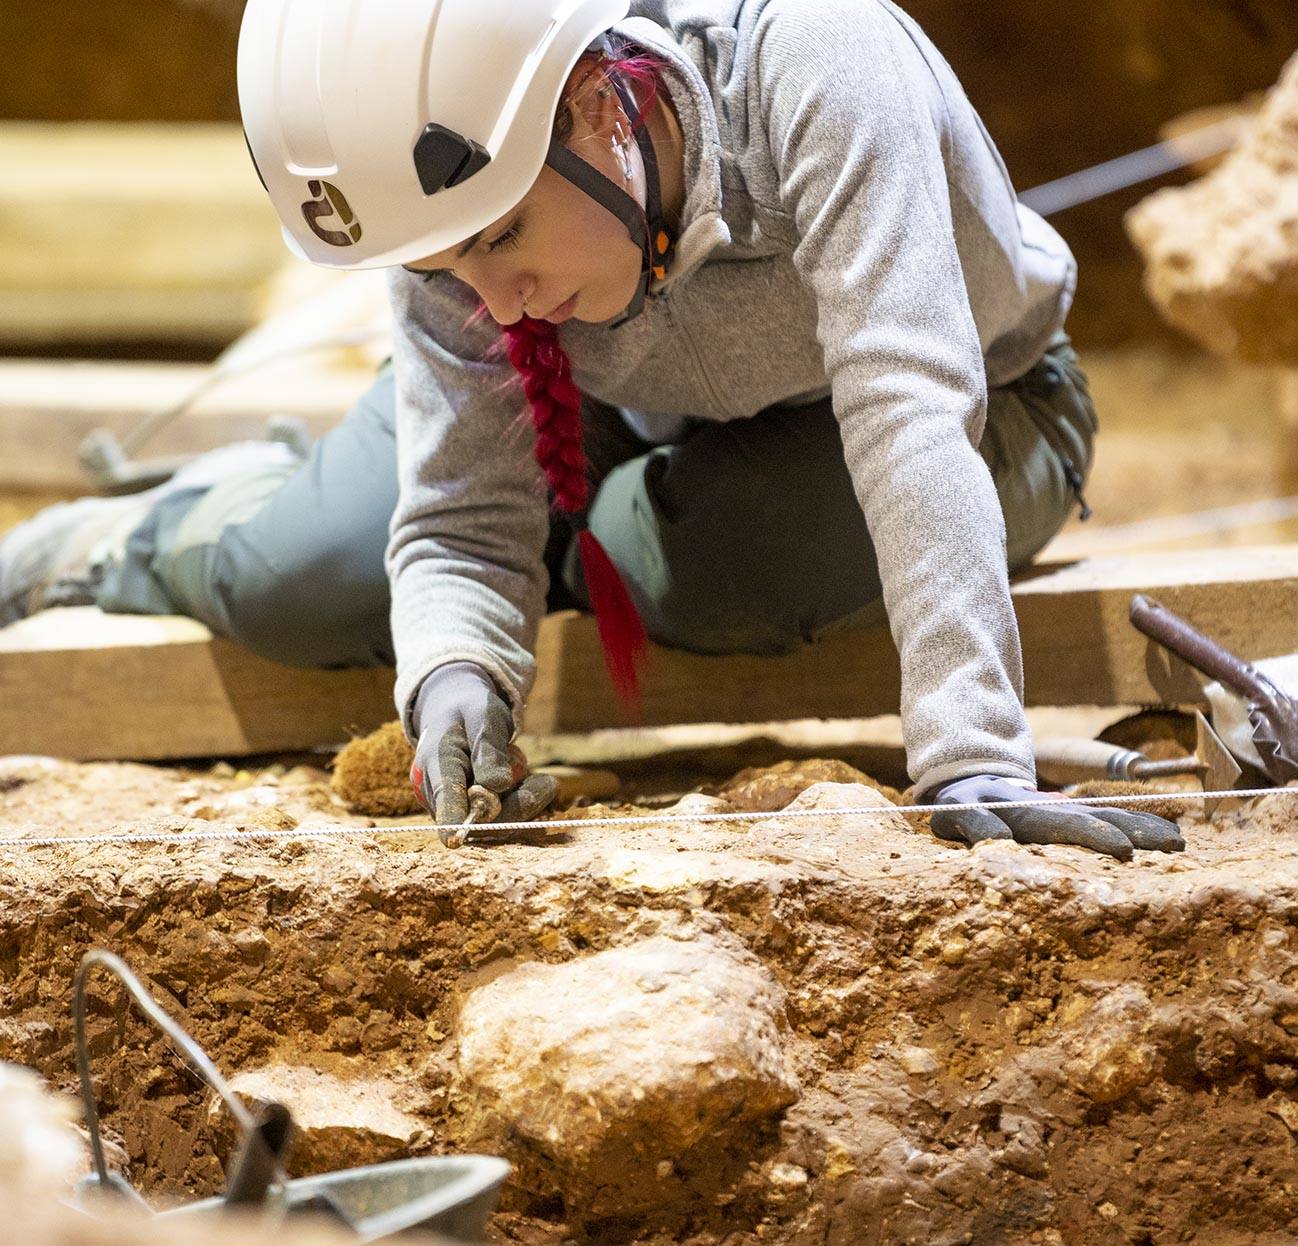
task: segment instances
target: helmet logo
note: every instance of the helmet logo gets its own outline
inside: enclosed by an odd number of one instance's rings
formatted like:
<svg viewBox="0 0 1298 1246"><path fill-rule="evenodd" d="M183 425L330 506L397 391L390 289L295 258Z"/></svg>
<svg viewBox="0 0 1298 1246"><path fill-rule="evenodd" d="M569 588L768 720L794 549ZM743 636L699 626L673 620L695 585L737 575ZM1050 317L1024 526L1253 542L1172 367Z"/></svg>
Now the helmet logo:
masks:
<svg viewBox="0 0 1298 1246"><path fill-rule="evenodd" d="M329 182L312 179L308 183L308 191L314 197L300 205L303 215L312 232L322 241L331 246L344 247L353 245L359 241L362 235L362 228L340 190ZM322 222L334 216L347 231L325 228Z"/></svg>

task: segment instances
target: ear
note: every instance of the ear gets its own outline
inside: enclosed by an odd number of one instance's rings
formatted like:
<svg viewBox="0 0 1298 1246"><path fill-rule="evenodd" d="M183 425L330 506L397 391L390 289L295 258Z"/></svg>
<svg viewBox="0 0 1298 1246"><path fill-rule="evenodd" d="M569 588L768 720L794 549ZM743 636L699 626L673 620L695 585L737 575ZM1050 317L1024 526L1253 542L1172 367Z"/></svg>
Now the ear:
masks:
<svg viewBox="0 0 1298 1246"><path fill-rule="evenodd" d="M577 63L569 77L565 90L564 98L578 127L599 135L611 135L616 124L623 119L619 98L606 77L604 59L595 55L584 55Z"/></svg>

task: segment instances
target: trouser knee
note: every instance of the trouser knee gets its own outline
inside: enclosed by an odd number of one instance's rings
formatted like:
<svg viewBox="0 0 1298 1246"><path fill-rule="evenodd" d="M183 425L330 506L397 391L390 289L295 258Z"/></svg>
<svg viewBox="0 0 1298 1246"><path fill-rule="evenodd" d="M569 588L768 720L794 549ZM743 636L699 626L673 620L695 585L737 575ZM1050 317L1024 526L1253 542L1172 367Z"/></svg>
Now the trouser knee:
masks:
<svg viewBox="0 0 1298 1246"><path fill-rule="evenodd" d="M260 656L287 665L323 668L392 665L394 658L389 619L390 595L381 560L371 559L359 565L353 550L343 546L296 549L291 564L271 566L246 533L235 527L208 551L213 599L219 611L219 631Z"/></svg>
<svg viewBox="0 0 1298 1246"><path fill-rule="evenodd" d="M189 611L261 656L288 664L313 667L393 665L394 653L390 631L390 590L383 559L397 493L393 381L386 371L340 424L319 442L306 462L238 522L227 522L224 513L214 514L179 557L199 562L172 568L171 580L191 585Z"/></svg>
<svg viewBox="0 0 1298 1246"><path fill-rule="evenodd" d="M671 647L706 653L780 654L794 650L843 617L861 610L881 594L872 545L845 463L837 424L829 402L795 410L770 410L752 419L700 428L679 445L658 448L613 470L603 482L591 511L591 527L622 570L652 638Z"/></svg>

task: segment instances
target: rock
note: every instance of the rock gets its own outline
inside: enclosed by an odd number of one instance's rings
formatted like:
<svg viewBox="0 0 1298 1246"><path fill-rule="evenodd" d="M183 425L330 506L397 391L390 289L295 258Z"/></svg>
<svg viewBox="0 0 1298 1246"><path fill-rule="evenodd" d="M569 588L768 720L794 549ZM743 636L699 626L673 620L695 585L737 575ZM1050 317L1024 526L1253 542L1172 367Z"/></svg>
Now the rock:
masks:
<svg viewBox="0 0 1298 1246"><path fill-rule="evenodd" d="M195 797L181 805L181 813L187 818L202 821L228 821L236 823L241 829L276 830L290 830L298 825L298 819L279 805L283 797L276 785L260 784L209 798Z"/></svg>
<svg viewBox="0 0 1298 1246"><path fill-rule="evenodd" d="M0 1062L0 1201L10 1208L20 1204L38 1204L46 1200L52 1202L68 1194L76 1179L89 1168L85 1149L72 1124L78 1114L71 1101L50 1094L37 1073L18 1065Z"/></svg>
<svg viewBox="0 0 1298 1246"><path fill-rule="evenodd" d="M916 1076L931 1076L939 1070L939 1063L932 1053L925 1048L914 1046L908 1046L900 1049L897 1054L897 1062L907 1073Z"/></svg>
<svg viewBox="0 0 1298 1246"><path fill-rule="evenodd" d="M7 754L0 756L0 779L19 777L27 780L58 773L72 768L70 763L54 757L43 755Z"/></svg>
<svg viewBox="0 0 1298 1246"><path fill-rule="evenodd" d="M1112 1104L1153 1081L1161 1063L1160 1053L1152 1036L1153 1020L1150 1000L1139 986L1127 984L1111 992L1081 1016L1081 1023L1070 1040L1074 1055L1064 1063L1064 1076L1074 1088L1095 1103Z"/></svg>
<svg viewBox="0 0 1298 1246"><path fill-rule="evenodd" d="M743 852L774 860L803 862L824 868L850 867L855 861L886 849L891 841L909 846L915 834L903 814L833 816L836 811L861 808L889 811L894 805L877 789L858 783L823 782L813 785L791 802L783 812L806 810L824 811L824 819L809 817L772 819L756 824L743 839Z"/></svg>
<svg viewBox="0 0 1298 1246"><path fill-rule="evenodd" d="M242 830L268 830L275 831L292 830L300 824L298 819L279 806L271 806L258 809L247 815L242 816L237 820Z"/></svg>
<svg viewBox="0 0 1298 1246"><path fill-rule="evenodd" d="M272 1064L238 1073L229 1079L232 1089L245 1099L282 1102L291 1112L298 1131L292 1154L291 1169L296 1175L333 1170L400 1157L423 1128L421 1121L402 1108L402 1089L390 1080L369 1077L343 1078L313 1068L283 1064ZM218 1101L211 1110L217 1113L223 1111Z"/></svg>
<svg viewBox="0 0 1298 1246"><path fill-rule="evenodd" d="M844 762L832 759L788 760L769 767L744 769L715 793L738 811L773 812L783 809L809 788L818 783L857 784L873 788L894 804L900 803L899 793Z"/></svg>
<svg viewBox="0 0 1298 1246"><path fill-rule="evenodd" d="M736 812L736 807L726 799L697 792L686 795L674 805L663 811L668 815L678 817L693 817L712 814Z"/></svg>
<svg viewBox="0 0 1298 1246"><path fill-rule="evenodd" d="M1217 170L1190 186L1160 191L1143 201L1127 218L1128 231L1147 264L1146 290L1166 319L1212 351L1251 362L1298 367L1298 58L1292 59L1242 143Z"/></svg>
<svg viewBox="0 0 1298 1246"><path fill-rule="evenodd" d="M781 1044L784 994L757 962L707 937L684 941L658 937L558 965L526 964L470 994L461 1015L459 1065L464 1092L479 1110L483 1133L494 1140L516 1135L548 1160L548 1176L588 1215L624 1214L657 1206L671 1197L671 1184L660 1175L660 1164L689 1169L720 1166L739 1137L751 1138L754 1124L773 1117L797 1098L798 1084L786 1066Z"/></svg>

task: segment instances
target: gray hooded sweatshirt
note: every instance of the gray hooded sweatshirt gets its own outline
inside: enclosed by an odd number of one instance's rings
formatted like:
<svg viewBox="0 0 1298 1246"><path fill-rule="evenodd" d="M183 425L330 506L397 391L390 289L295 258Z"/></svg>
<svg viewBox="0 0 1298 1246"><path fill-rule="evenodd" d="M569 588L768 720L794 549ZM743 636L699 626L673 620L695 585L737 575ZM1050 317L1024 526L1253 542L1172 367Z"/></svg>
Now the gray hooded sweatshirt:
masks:
<svg viewBox="0 0 1298 1246"><path fill-rule="evenodd" d="M672 430L684 416L724 421L831 396L850 472L876 551L889 622L902 662L901 712L911 777L922 790L975 772L1033 780L1033 754L1023 709L1021 648L1008 588L1004 523L990 474L978 453L989 387L1008 383L1032 368L1064 321L1074 289L1075 263L1057 233L1017 202L1002 161L950 68L912 19L886 0L638 0L619 31L657 50L667 61L666 87L685 136L686 200L675 260L639 318L620 327L569 321L558 332L582 391L630 412L639 431ZM395 700L409 732L413 695L431 670L456 659L480 663L519 710L534 683L534 644L548 584L542 558L548 523L545 484L532 457L533 435L507 361L485 357L498 336L489 322L466 325L478 300L449 273L429 279L393 270L400 496L388 550L398 671Z"/></svg>

